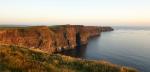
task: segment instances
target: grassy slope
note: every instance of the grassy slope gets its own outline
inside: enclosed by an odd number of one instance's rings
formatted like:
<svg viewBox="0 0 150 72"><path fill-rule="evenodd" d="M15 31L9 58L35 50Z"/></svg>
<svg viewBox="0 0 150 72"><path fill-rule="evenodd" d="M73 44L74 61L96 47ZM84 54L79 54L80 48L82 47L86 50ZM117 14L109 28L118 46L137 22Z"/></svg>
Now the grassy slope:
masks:
<svg viewBox="0 0 150 72"><path fill-rule="evenodd" d="M58 54L56 54L50 55L43 52L39 50L34 49L30 49L16 46L10 45L0 45L0 72L137 72L134 69L122 67L108 63L109 62L97 61L91 61L85 60L74 58L71 57Z"/></svg>

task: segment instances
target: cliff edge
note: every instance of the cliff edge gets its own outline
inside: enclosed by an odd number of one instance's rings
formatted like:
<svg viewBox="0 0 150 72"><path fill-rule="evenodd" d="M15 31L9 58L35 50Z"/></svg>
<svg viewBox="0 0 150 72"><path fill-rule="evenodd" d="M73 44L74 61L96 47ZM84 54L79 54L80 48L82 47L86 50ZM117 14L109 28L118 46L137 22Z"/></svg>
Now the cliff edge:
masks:
<svg viewBox="0 0 150 72"><path fill-rule="evenodd" d="M45 26L33 26L29 27L13 28L1 28L0 31L0 43L3 44L17 45L26 47L31 48L37 48L51 54L51 53L68 49L72 49L78 47L76 46L85 45L88 43L88 40L90 37L99 36L101 32L105 31L109 31L114 30L110 27L100 27L92 26L74 25L59 25L57 26L49 26L51 27Z"/></svg>

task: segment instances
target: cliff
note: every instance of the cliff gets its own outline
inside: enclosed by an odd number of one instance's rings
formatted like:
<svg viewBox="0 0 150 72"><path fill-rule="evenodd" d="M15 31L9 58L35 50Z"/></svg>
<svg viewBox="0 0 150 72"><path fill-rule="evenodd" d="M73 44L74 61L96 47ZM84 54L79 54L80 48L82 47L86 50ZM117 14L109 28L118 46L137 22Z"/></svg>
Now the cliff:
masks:
<svg viewBox="0 0 150 72"><path fill-rule="evenodd" d="M41 26L39 27L34 27L20 28L2 29L0 31L0 43L5 44L16 45L23 46L31 48L39 48L44 51L50 52L50 53L54 51L54 49L50 47L52 47L53 37L52 39L53 32L49 30L49 28L45 26Z"/></svg>
<svg viewBox="0 0 150 72"><path fill-rule="evenodd" d="M101 27L91 26L73 25L59 25L57 26L49 26L51 27L45 26L36 26L30 27L12 28L1 28L0 31L0 43L3 44L17 45L26 47L31 48L37 48L44 51L48 53L51 53L64 50L67 49L72 49L78 47L76 46L86 45L88 42L88 40L90 37L99 36L102 31L109 31L114 30L110 27Z"/></svg>
<svg viewBox="0 0 150 72"><path fill-rule="evenodd" d="M111 27L107 26L103 27L100 27L100 30L103 32L115 30Z"/></svg>
<svg viewBox="0 0 150 72"><path fill-rule="evenodd" d="M134 69L116 65L105 61L83 60L85 59L83 59L70 57L71 56L66 56L58 54L52 54L55 52L61 51L67 49L73 49L78 47L79 46L85 45L88 43L88 39L92 37L99 36L101 32L105 31L109 31L114 30L110 27L98 27L92 26L72 25L62 25L60 26L50 26L52 27L44 26L25 27L13 28L1 28L0 31L0 71L5 72L54 72L103 72L139 72Z"/></svg>

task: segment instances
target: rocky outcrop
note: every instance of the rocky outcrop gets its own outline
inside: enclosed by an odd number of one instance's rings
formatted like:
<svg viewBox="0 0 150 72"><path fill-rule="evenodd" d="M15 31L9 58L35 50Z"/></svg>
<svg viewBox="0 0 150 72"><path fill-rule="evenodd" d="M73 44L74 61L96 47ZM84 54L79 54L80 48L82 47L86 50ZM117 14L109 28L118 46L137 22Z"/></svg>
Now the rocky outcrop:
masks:
<svg viewBox="0 0 150 72"><path fill-rule="evenodd" d="M13 28L8 28L0 29L0 43L3 44L11 44L16 45L23 46L31 48L37 48L46 52L51 53L58 51L61 51L67 49L71 49L75 48L80 45L86 45L88 43L88 39L91 37L98 36L100 35L100 32L105 31L109 31L114 30L110 27L101 27L91 26L73 25L63 25L59 26L50 26L52 27L44 26L37 26L31 27Z"/></svg>

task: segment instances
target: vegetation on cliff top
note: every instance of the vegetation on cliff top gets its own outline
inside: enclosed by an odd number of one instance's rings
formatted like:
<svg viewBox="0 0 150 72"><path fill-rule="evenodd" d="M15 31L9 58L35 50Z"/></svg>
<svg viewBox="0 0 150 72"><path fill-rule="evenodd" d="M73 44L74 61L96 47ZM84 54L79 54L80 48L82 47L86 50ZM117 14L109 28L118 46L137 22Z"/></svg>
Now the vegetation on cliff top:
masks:
<svg viewBox="0 0 150 72"><path fill-rule="evenodd" d="M39 50L35 49L33 49L22 47L11 45L0 45L0 71L5 72L137 72L137 71L133 69L120 66L115 65L104 61L90 61L77 58L75 58L58 54L54 54L50 55Z"/></svg>

